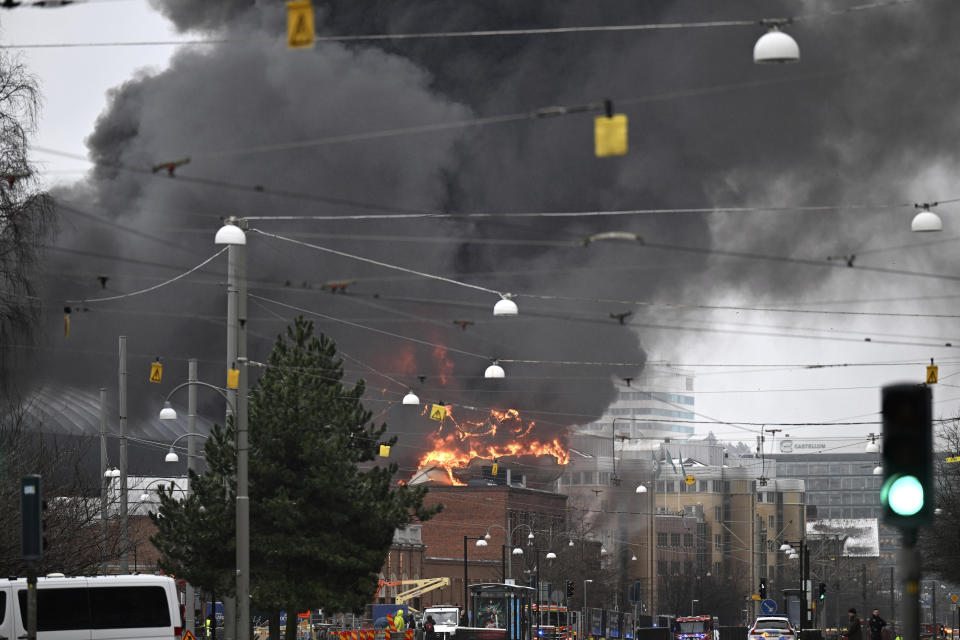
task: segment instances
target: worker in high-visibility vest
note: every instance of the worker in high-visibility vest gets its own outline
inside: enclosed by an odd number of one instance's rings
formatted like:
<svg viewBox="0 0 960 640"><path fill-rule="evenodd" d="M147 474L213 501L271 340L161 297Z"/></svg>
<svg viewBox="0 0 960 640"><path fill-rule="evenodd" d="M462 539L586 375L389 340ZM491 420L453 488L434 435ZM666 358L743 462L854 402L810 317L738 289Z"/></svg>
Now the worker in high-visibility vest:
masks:
<svg viewBox="0 0 960 640"><path fill-rule="evenodd" d="M211 616L208 616L205 621L205 633L207 638L211 638Z"/></svg>
<svg viewBox="0 0 960 640"><path fill-rule="evenodd" d="M403 615L403 609L398 609L394 616L394 620L397 631L403 632L405 628L405 625Z"/></svg>

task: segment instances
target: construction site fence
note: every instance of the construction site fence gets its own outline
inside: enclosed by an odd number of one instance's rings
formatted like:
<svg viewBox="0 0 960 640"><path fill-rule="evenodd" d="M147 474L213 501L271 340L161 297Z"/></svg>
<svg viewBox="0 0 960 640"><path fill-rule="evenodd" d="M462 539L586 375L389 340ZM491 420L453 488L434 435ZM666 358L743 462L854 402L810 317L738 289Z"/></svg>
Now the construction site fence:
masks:
<svg viewBox="0 0 960 640"><path fill-rule="evenodd" d="M302 622L298 625L297 640L422 640L422 633L413 629L407 629L403 631L393 631L381 629L366 629L338 630ZM254 631L254 637L258 640L267 640L269 636L269 627L257 627Z"/></svg>

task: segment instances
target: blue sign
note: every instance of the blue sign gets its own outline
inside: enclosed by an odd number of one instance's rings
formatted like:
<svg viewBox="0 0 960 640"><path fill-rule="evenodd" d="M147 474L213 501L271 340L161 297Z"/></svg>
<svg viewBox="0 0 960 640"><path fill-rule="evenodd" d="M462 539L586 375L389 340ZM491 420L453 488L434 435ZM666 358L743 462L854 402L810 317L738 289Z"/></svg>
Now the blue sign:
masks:
<svg viewBox="0 0 960 640"><path fill-rule="evenodd" d="M766 599L761 602L760 610L762 614L766 615L770 615L776 613L777 609L777 605L775 601L771 599Z"/></svg>

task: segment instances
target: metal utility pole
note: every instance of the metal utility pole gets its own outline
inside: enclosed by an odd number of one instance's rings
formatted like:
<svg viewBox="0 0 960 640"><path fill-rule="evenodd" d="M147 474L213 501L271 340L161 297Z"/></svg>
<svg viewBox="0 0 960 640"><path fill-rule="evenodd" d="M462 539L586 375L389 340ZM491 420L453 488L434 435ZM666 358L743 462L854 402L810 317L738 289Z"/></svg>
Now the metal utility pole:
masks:
<svg viewBox="0 0 960 640"><path fill-rule="evenodd" d="M187 465L188 477L185 497L189 498L192 489L189 477L191 471L195 471L196 449L195 439L196 429L197 397L197 385L192 383L198 382L198 362L196 358L191 358L188 362L188 389L188 412ZM196 635L195 620L195 592L192 584L186 583L184 596L185 602L185 628Z"/></svg>
<svg viewBox="0 0 960 640"><path fill-rule="evenodd" d="M119 444L120 472L120 517L121 521L120 542L120 573L129 573L128 485L127 454L127 351L126 336L119 336L119 422L120 440Z"/></svg>
<svg viewBox="0 0 960 640"><path fill-rule="evenodd" d="M900 578L901 589L905 596L902 603L903 613L902 623L900 625L904 640L919 640L920 621L919 594L921 574L921 564L920 551L916 548L917 534L916 530L904 529L902 533L902 546L898 559L898 565L901 569Z"/></svg>
<svg viewBox="0 0 960 640"><path fill-rule="evenodd" d="M896 619L895 594L896 587L895 583L894 568L892 565L890 568L890 614L891 622L895 623Z"/></svg>
<svg viewBox="0 0 960 640"><path fill-rule="evenodd" d="M100 388L100 466L101 498L101 532L102 536L101 549L101 572L106 576L107 570L108 536L108 519L107 515L108 487L110 480L106 477L107 465L107 445L106 424L107 420L106 409L106 388Z"/></svg>

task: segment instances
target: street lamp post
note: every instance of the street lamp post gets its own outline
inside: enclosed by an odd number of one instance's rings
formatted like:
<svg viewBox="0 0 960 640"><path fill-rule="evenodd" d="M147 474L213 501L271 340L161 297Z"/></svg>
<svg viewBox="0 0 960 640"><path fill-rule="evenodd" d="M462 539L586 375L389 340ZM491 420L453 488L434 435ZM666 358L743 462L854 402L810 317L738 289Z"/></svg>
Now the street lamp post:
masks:
<svg viewBox="0 0 960 640"><path fill-rule="evenodd" d="M581 627L582 637L585 638L589 636L587 627L588 623L588 619L587 615L588 611L587 584L593 582L592 578L583 580L583 612L581 618Z"/></svg>
<svg viewBox="0 0 960 640"><path fill-rule="evenodd" d="M536 622L537 636L539 639L542 614L541 592L540 583L540 559L541 553L545 553L545 558L551 560L556 558L556 554L546 549L535 549L535 577L536 595L537 615Z"/></svg>
<svg viewBox="0 0 960 640"><path fill-rule="evenodd" d="M489 525L487 531L483 537L488 544L492 537L489 532L489 528L496 527L504 531L506 544L511 547L513 546L512 539L513 534L519 529L525 527L529 529L528 540L528 544L532 544L535 537L531 526L524 523L521 523L508 532L506 528L501 525ZM518 546L512 548L509 554L505 554L507 562L504 580L506 582L507 577L512 578L512 556L516 555L518 556L523 554L523 549Z"/></svg>
<svg viewBox="0 0 960 640"><path fill-rule="evenodd" d="M799 552L791 556L797 558L800 563L800 581L801 615L800 617L801 629L805 629L809 627L808 604L811 594L808 593L807 589L809 582L809 549L805 538L801 538L799 542L792 542L786 541L781 545L780 550L790 554L794 551L791 544L798 544L800 549Z"/></svg>
<svg viewBox="0 0 960 640"><path fill-rule="evenodd" d="M228 246L227 323L227 371L229 379L231 370L238 369L237 388L230 393L235 399L237 465L236 492L236 602L237 640L250 640L250 581L248 463L247 389L246 302L246 238L242 220L231 216L218 231L215 237L215 244Z"/></svg>
<svg viewBox="0 0 960 640"><path fill-rule="evenodd" d="M467 544L468 540L475 540L476 547L483 547L487 546L487 542L484 536L475 537L469 536L463 536L463 559L464 607L464 613L469 626L470 622L469 607L468 580L468 565Z"/></svg>

